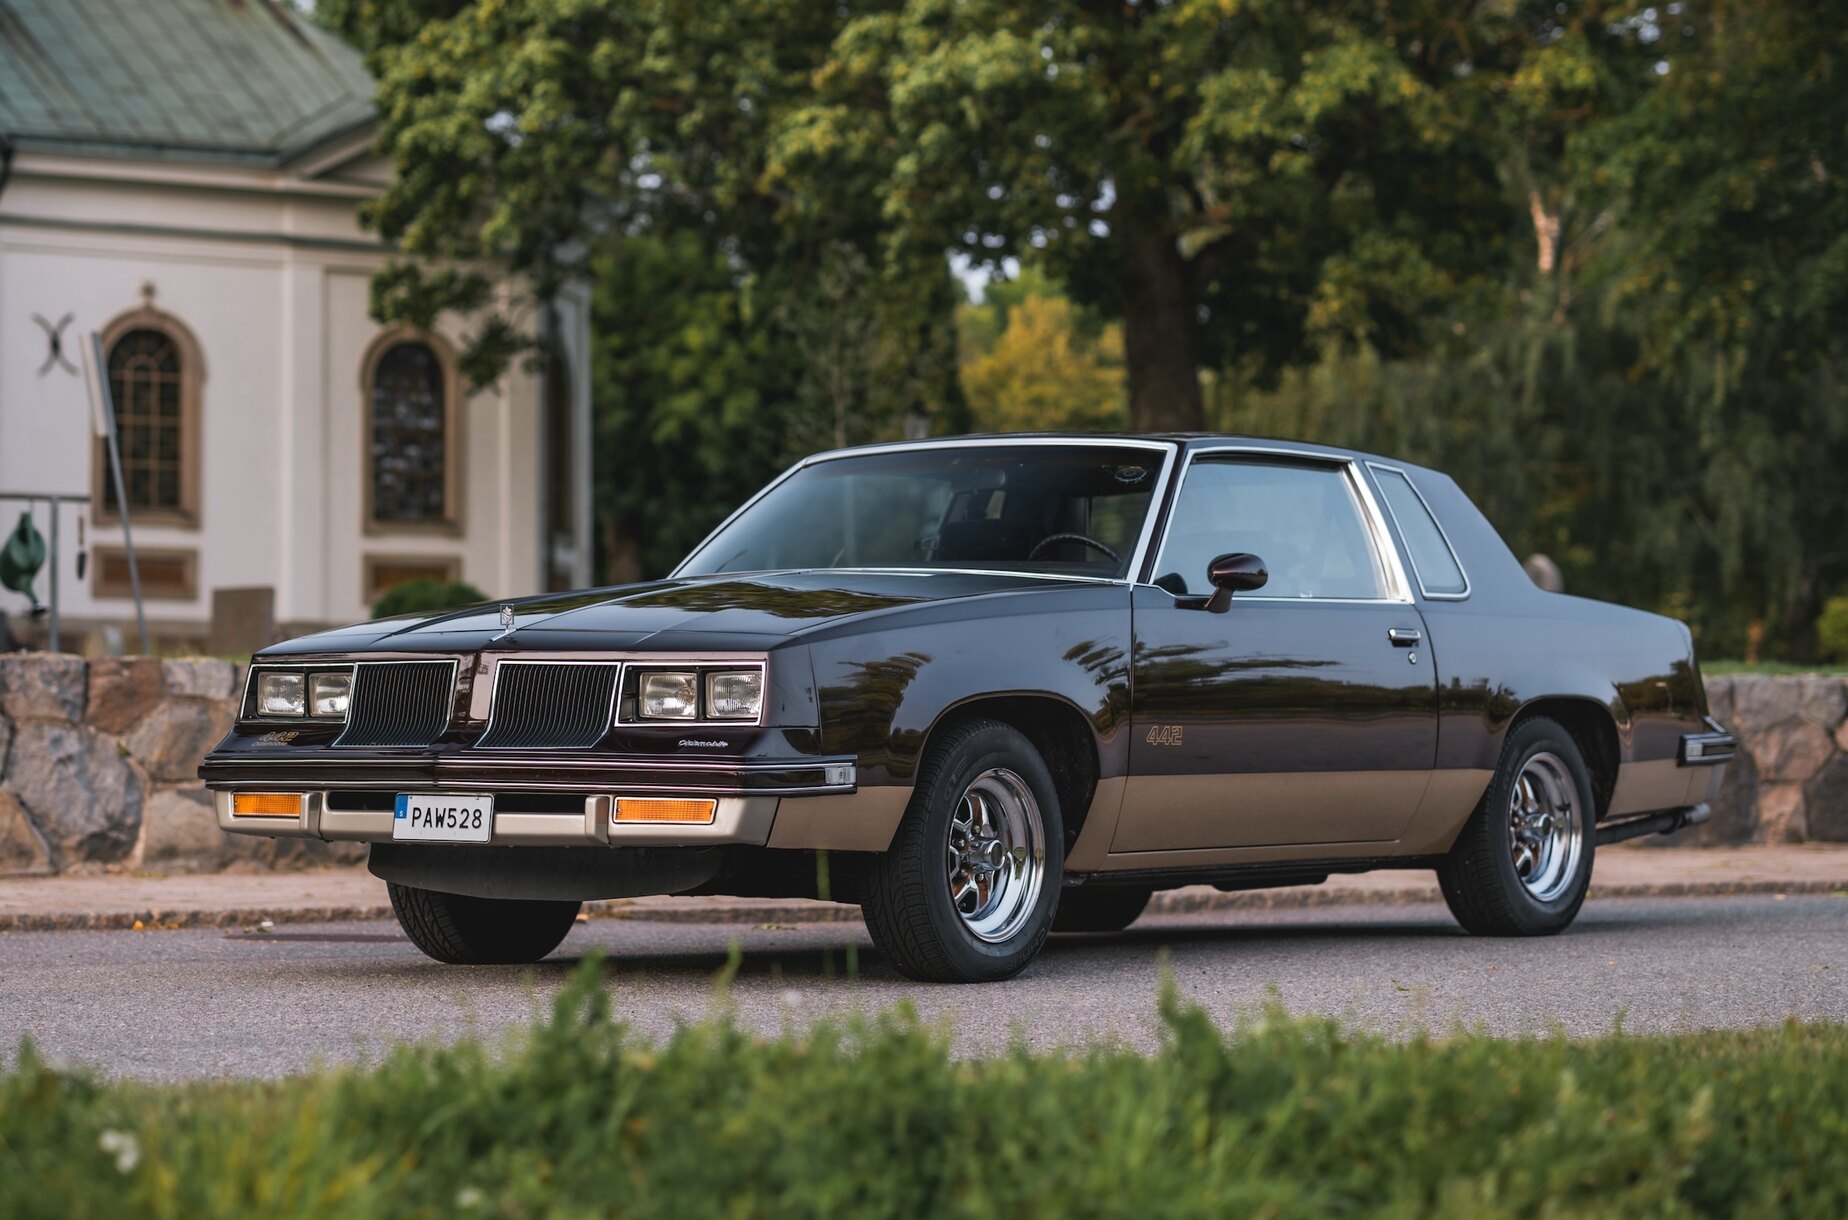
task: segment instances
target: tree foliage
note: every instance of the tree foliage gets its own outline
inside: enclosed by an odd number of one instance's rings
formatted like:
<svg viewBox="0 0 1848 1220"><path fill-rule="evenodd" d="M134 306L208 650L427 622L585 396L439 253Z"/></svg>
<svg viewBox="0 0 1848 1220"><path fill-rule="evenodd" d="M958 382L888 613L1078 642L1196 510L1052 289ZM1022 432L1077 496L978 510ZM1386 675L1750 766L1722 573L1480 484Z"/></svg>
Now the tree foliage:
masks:
<svg viewBox="0 0 1848 1220"><path fill-rule="evenodd" d="M1046 430L1120 430L1126 426L1122 337L1120 324L1104 323L1053 290L1038 276L1027 276L1024 282L991 285L983 303L963 306L959 314L964 349L961 376L974 426L980 431L1007 432Z"/></svg>
<svg viewBox="0 0 1848 1220"><path fill-rule="evenodd" d="M535 300L573 276L596 282L599 521L611 575L655 573L781 462L812 446L895 436L928 416L934 427L1220 426L1386 450L1452 470L1518 546L1552 553L1576 590L1687 614L1712 648L1808 654L1821 601L1848 588L1848 397L1848 194L1848 27L1831 8L1792 0L1707 0L1651 6L1611 0L853 0L821 6L762 0L323 0L317 12L367 49L381 80L382 142L399 175L369 215L403 257L374 283L376 312L425 324L446 310L472 318L471 378L492 378L532 333L522 302L491 294L488 270L514 269ZM997 285L994 303L957 312L945 251L990 267L1027 263L1036 285Z"/></svg>

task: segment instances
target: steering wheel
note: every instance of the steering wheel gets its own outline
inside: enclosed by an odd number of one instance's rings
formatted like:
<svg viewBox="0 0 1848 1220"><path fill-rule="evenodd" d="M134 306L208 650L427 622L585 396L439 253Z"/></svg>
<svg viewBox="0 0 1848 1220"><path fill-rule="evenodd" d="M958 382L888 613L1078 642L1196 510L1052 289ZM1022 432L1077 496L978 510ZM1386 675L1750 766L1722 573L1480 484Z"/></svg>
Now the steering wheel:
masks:
<svg viewBox="0 0 1848 1220"><path fill-rule="evenodd" d="M1048 536L1032 547L1027 558L1030 560L1037 559L1045 548L1052 544L1063 541L1074 541L1095 549L1105 555L1113 562L1121 562L1121 556L1109 546L1094 538L1078 533L1059 533Z"/></svg>

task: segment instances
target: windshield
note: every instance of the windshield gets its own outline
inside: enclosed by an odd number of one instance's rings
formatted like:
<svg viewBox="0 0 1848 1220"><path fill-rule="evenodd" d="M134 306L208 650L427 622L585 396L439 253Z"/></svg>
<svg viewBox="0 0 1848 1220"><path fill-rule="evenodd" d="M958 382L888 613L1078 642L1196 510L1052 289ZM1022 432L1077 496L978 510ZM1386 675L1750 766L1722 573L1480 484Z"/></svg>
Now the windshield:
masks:
<svg viewBox="0 0 1848 1220"><path fill-rule="evenodd" d="M1124 578L1148 514L1164 456L1163 449L1107 445L999 445L957 445L828 459L803 468L778 484L690 556L676 574L684 576L753 571L842 568L979 569Z"/></svg>

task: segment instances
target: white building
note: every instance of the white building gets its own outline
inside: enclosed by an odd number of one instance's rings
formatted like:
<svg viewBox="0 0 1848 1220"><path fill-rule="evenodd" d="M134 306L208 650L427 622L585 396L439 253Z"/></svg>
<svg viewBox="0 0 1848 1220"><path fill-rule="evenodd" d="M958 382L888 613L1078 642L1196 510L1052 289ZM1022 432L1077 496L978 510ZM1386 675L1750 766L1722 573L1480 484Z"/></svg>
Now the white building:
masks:
<svg viewBox="0 0 1848 1220"><path fill-rule="evenodd" d="M372 83L354 49L269 0L0 0L0 456L0 492L91 494L89 508L65 512L59 572L66 629L133 621L114 493L76 369L83 335L101 332L115 400L142 586L157 637L202 640L215 587L271 586L284 629L360 619L377 591L413 576L460 577L499 597L584 584L590 580L588 308L584 293L565 294L536 323L552 356L544 376L516 367L492 385L471 391L460 382L455 358L471 331L468 319L446 317L433 334L380 326L368 316L368 281L389 254L357 221L357 209L388 180L390 166L373 155ZM77 577L76 516L85 516L89 571ZM0 530L10 529L22 505L0 500ZM0 608L18 614L25 600L0 589Z"/></svg>

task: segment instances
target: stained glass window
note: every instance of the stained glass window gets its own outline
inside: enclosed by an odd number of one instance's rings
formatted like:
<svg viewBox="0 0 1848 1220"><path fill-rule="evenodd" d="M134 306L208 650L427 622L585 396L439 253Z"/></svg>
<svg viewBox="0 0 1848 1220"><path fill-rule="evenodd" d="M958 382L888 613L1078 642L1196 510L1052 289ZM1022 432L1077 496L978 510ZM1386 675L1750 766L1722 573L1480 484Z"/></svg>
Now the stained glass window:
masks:
<svg viewBox="0 0 1848 1220"><path fill-rule="evenodd" d="M132 511L182 511L183 394L183 360L175 339L160 330L145 327L129 330L113 343L107 359L125 486ZM113 479L103 479L105 509L119 512L120 502Z"/></svg>
<svg viewBox="0 0 1848 1220"><path fill-rule="evenodd" d="M448 520L446 495L449 446L445 373L439 358L429 345L416 340L396 343L382 354L374 367L371 390L372 513L375 520L392 523L440 523Z"/></svg>

